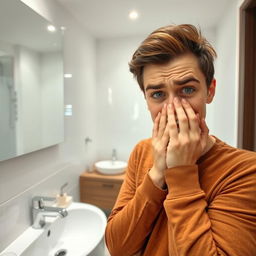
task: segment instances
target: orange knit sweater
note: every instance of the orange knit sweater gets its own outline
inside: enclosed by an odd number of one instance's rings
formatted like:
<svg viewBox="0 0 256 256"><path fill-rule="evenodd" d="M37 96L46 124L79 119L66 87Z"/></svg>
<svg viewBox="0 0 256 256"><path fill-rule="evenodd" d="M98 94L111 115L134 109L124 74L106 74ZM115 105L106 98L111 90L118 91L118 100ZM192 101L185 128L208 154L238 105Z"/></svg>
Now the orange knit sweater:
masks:
<svg viewBox="0 0 256 256"><path fill-rule="evenodd" d="M112 256L128 256L132 255L155 256L215 256L219 255L232 256L256 256L256 153L230 147L216 138L216 143L208 152L199 159L195 165L174 167L166 171L166 182L168 189L164 191L155 186L148 175L148 170L152 167L153 163L150 139L140 142L135 148L130 157L125 179L120 191L117 201L108 220L105 236L108 248Z"/></svg>

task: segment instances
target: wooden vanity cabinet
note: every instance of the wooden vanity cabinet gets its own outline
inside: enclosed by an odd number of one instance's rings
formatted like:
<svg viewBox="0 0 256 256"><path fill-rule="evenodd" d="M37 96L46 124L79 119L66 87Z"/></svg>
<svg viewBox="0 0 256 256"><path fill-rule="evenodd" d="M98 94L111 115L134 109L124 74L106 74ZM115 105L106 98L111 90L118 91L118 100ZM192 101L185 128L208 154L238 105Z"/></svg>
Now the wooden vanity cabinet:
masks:
<svg viewBox="0 0 256 256"><path fill-rule="evenodd" d="M124 178L124 174L118 175L102 175L96 172L85 172L80 175L80 201L86 203L92 204L98 206L104 210L111 211L114 205Z"/></svg>

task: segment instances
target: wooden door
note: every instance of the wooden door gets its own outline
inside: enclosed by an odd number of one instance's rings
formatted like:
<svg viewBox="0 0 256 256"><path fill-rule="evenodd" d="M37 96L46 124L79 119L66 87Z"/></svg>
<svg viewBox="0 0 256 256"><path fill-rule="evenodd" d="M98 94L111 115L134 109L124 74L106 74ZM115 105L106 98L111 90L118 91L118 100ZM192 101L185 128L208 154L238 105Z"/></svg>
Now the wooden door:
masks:
<svg viewBox="0 0 256 256"><path fill-rule="evenodd" d="M238 135L238 146L245 149L256 151L256 0L246 0L243 4L240 9L240 56L239 79L239 102Z"/></svg>

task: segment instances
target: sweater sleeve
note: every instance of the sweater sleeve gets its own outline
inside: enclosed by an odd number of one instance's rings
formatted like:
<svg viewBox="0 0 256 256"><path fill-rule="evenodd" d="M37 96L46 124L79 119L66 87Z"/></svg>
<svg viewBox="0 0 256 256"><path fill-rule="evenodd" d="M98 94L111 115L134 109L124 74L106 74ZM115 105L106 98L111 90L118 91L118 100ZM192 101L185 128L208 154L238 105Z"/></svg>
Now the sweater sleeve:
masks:
<svg viewBox="0 0 256 256"><path fill-rule="evenodd" d="M242 171L234 177L229 179L222 187L221 191L217 194L209 204L207 204L204 191L200 188L197 165L177 167L168 170L166 174L166 181L169 191L165 201L164 205L168 220L169 255L176 256L189 256L193 255L208 256L215 256L219 255L224 256L254 256L256 252L256 195L255 170Z"/></svg>
<svg viewBox="0 0 256 256"><path fill-rule="evenodd" d="M112 256L122 256L124 251L126 256L133 255L141 250L145 243L147 236L151 233L154 222L163 206L163 202L166 196L166 191L161 190L154 185L147 173L146 173L142 182L137 188L136 185L136 181L135 172L139 172L141 170L136 170L136 160L138 157L135 150L131 155L129 161L125 179L120 190L116 203L108 219L105 235L106 243L109 251Z"/></svg>

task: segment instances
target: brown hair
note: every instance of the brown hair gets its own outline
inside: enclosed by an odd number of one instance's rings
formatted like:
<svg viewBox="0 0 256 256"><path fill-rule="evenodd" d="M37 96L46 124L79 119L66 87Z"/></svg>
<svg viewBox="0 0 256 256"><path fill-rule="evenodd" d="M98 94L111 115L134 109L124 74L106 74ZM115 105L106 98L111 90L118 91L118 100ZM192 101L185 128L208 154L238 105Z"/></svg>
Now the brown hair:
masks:
<svg viewBox="0 0 256 256"><path fill-rule="evenodd" d="M146 65L151 64L165 64L173 58L186 53L193 53L198 59L199 66L206 79L207 88L209 87L213 79L214 73L214 64L213 66L214 58L217 56L215 51L208 41L201 35L201 31L194 26L189 24L184 24L180 25L171 25L159 28L150 34L141 44L134 54L129 64L130 70L137 80L142 91L144 92L143 77L143 70Z"/></svg>

